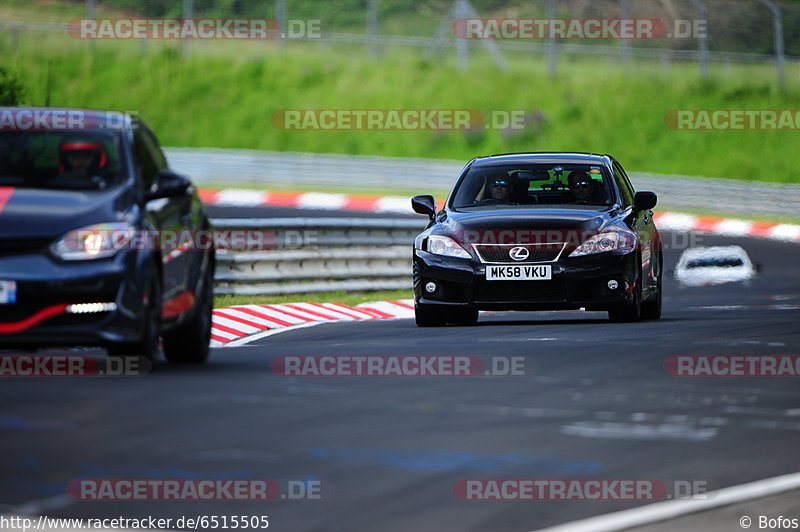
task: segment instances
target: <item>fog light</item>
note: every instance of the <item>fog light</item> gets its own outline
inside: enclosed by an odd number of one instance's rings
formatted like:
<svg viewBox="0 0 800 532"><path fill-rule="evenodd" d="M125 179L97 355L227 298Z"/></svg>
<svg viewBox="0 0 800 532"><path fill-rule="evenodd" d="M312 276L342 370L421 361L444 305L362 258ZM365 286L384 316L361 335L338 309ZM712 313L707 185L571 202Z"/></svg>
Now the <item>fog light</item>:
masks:
<svg viewBox="0 0 800 532"><path fill-rule="evenodd" d="M438 288L435 282L428 282L425 286L425 291L430 294L436 292L437 288Z"/></svg>
<svg viewBox="0 0 800 532"><path fill-rule="evenodd" d="M617 290L617 289L619 286L619 284L617 280L616 280L613 279L608 281L607 285L610 290Z"/></svg>

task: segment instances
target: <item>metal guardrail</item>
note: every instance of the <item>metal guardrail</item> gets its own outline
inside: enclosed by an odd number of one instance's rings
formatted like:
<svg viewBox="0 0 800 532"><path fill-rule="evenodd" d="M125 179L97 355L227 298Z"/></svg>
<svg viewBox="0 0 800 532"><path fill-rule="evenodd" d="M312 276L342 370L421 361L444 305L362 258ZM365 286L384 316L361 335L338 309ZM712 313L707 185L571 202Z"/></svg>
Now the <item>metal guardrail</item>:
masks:
<svg viewBox="0 0 800 532"><path fill-rule="evenodd" d="M409 190L409 195L428 193L433 190L449 190L467 161L281 152L265 152L249 150L169 148L165 151L172 167L191 176L196 183L234 183L242 187L249 183L279 183L283 186L345 186L364 189L365 193L383 187ZM659 197L659 208L703 210L743 216L764 215L796 216L800 209L800 185L758 182L704 177L630 172L635 189L655 191Z"/></svg>
<svg viewBox="0 0 800 532"><path fill-rule="evenodd" d="M215 277L216 293L241 295L306 293L337 290L354 291L405 289L411 287L411 244L414 238L425 226L424 219L277 218L273 219L221 219L214 221L217 230L242 230L255 231L270 236L265 240L272 249L252 252L219 251Z"/></svg>

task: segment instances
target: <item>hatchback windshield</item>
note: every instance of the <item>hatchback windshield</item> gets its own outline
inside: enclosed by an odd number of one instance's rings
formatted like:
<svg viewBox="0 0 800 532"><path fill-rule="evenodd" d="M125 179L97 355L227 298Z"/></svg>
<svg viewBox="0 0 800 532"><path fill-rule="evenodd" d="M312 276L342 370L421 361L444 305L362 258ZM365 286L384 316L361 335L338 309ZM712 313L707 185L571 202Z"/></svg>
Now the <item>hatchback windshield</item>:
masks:
<svg viewBox="0 0 800 532"><path fill-rule="evenodd" d="M119 131L94 131L88 132L62 131L0 131L0 186L72 190L102 190L119 182L124 172L123 163L120 159Z"/></svg>
<svg viewBox="0 0 800 532"><path fill-rule="evenodd" d="M744 265L742 259L737 257L719 257L713 258L695 259L689 262L686 266L687 269L703 268L708 267L740 267Z"/></svg>
<svg viewBox="0 0 800 532"><path fill-rule="evenodd" d="M598 205L603 206L612 204L613 197L609 183L610 177L601 166L581 164L537 164L533 165L501 165L472 167L459 184L452 204L453 208L513 208L522 206L526 208L539 205Z"/></svg>

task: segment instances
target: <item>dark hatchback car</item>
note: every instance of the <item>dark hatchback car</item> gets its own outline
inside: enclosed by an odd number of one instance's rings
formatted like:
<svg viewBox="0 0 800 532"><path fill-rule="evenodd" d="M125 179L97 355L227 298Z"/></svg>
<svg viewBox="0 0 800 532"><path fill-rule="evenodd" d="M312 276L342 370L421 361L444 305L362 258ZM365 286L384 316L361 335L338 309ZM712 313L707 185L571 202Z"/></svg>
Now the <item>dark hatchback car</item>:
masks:
<svg viewBox="0 0 800 532"><path fill-rule="evenodd" d="M413 262L416 321L419 326L440 326L447 323L475 324L480 310L564 310L584 308L589 311L607 311L611 321L635 321L660 318L662 302L662 245L651 211L658 200L653 192L635 192L622 166L612 156L575 153L527 153L475 158L464 168L442 210L437 215L433 196L416 196L411 200L414 211L430 216L431 222L415 240Z"/></svg>
<svg viewBox="0 0 800 532"><path fill-rule="evenodd" d="M204 362L208 356L213 298L214 249L187 245L187 236L211 230L210 220L190 180L170 170L154 134L140 121L126 114L92 111L33 108L0 108L0 348L34 348L48 346L102 346L115 356L156 357L162 338L165 355L170 362Z"/></svg>

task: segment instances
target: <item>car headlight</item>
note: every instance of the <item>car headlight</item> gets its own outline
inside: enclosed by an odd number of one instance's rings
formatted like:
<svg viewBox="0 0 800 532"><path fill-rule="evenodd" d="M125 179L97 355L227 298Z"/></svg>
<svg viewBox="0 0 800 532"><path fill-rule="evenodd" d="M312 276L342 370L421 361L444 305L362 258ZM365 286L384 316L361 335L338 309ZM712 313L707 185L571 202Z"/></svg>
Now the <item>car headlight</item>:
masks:
<svg viewBox="0 0 800 532"><path fill-rule="evenodd" d="M599 233L591 237L585 241L576 249L570 255L570 257L576 257L617 250L633 250L635 245L635 240L633 235L617 231Z"/></svg>
<svg viewBox="0 0 800 532"><path fill-rule="evenodd" d="M126 247L133 238L135 230L133 226L127 223L107 223L92 225L70 231L57 241L51 244L50 249L55 256L62 260L68 261L91 260L108 258L113 256L120 250Z"/></svg>
<svg viewBox="0 0 800 532"><path fill-rule="evenodd" d="M428 237L427 244L427 251L433 254L461 258L471 258L470 254L454 240L445 236L433 235Z"/></svg>

